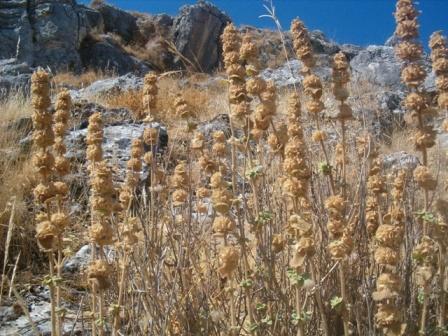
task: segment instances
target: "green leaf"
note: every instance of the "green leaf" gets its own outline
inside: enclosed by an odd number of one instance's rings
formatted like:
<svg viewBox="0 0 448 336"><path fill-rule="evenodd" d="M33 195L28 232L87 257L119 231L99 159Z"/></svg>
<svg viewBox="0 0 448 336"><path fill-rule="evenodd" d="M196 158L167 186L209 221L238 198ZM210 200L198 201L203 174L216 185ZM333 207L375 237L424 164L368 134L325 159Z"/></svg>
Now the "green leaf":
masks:
<svg viewBox="0 0 448 336"><path fill-rule="evenodd" d="M417 217L426 222L432 223L433 224L437 223L437 219L435 215L433 213L423 210L422 211L416 212Z"/></svg>
<svg viewBox="0 0 448 336"><path fill-rule="evenodd" d="M306 279L307 281L310 277L311 276L307 273L302 274L298 274L294 269L290 268L287 271L287 275L292 285L303 286Z"/></svg>
<svg viewBox="0 0 448 336"><path fill-rule="evenodd" d="M327 162L321 162L319 165L319 171L324 175L329 175L331 173L332 167L331 165L326 163Z"/></svg>
<svg viewBox="0 0 448 336"><path fill-rule="evenodd" d="M272 319L268 316L267 316L261 320L261 323L269 326L272 325Z"/></svg>
<svg viewBox="0 0 448 336"><path fill-rule="evenodd" d="M420 288L418 294L417 299L420 304L423 304L424 303L425 295L424 291L421 289Z"/></svg>
<svg viewBox="0 0 448 336"><path fill-rule="evenodd" d="M246 171L246 177L250 179L254 179L261 175L262 175L263 171L263 166L259 165L256 166L251 168Z"/></svg>
<svg viewBox="0 0 448 336"><path fill-rule="evenodd" d="M256 309L257 311L261 311L266 310L267 306L267 305L262 303L258 303L257 305L256 303Z"/></svg>
<svg viewBox="0 0 448 336"><path fill-rule="evenodd" d="M332 298L330 302L331 308L332 309L336 309L340 307L342 305L343 301L342 297L340 297L336 296Z"/></svg>
<svg viewBox="0 0 448 336"><path fill-rule="evenodd" d="M252 323L254 324L249 325L249 331L252 332L258 329L259 327L260 326L256 323Z"/></svg>
<svg viewBox="0 0 448 336"><path fill-rule="evenodd" d="M297 325L299 322L299 317L296 312L293 312L291 315L292 324L295 325Z"/></svg>
<svg viewBox="0 0 448 336"><path fill-rule="evenodd" d="M272 213L268 211L263 211L261 212L260 212L256 220L256 223L259 224L265 224L273 219L273 217L274 217Z"/></svg>
<svg viewBox="0 0 448 336"><path fill-rule="evenodd" d="M245 279L240 282L240 287L245 288L251 288L253 285L253 281L250 279Z"/></svg>

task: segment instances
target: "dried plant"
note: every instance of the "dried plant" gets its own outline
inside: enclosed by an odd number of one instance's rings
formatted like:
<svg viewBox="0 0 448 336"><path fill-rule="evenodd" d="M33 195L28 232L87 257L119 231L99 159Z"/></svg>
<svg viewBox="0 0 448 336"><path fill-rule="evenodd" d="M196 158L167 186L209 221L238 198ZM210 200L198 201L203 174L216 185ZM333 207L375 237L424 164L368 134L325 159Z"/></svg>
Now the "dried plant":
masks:
<svg viewBox="0 0 448 336"><path fill-rule="evenodd" d="M447 114L448 74L446 39L438 32L433 34L430 42L432 66L436 77L437 99L432 99L422 85L426 77L423 49L418 40L418 12L412 0L398 0L395 15L399 42L394 51L403 64L401 79L409 91L403 101L412 143L421 163L415 168L391 166L384 143L370 134L363 117L355 107L359 99L347 56L343 51L332 54L331 75L327 80L318 76L321 57L313 52L312 36L301 20L295 19L291 25L293 50L300 62L301 85L280 89L262 75L263 51L250 29L244 32L229 23L221 36L226 79L219 88L228 94L218 108L227 110L229 125L198 123L201 105L181 82L171 86L161 79L165 76L150 72L145 76L143 90L132 99L136 106L135 123L143 125L143 135L130 140L129 157L124 170L103 158L104 127L102 114L96 112L89 117L86 153L90 192L86 210L90 225L87 231L92 254L85 272L90 296L90 310L80 307L80 318L91 318L91 326L85 324L85 331L94 335L300 335L442 335L446 333L446 273L448 218L445 178L445 159L435 147L438 127L437 110ZM64 142L71 108L70 94L63 90L56 99L54 116L49 112L51 107L49 77L41 70L32 76L34 140L35 151L33 161L38 182L34 192L37 240L50 259L48 282L52 304L52 333L62 336L67 318L64 314L62 276L64 228L77 220L68 216L70 164ZM161 138L167 113L172 120L168 125L169 145L162 149ZM288 54L285 35L280 31L286 58ZM271 2L270 17L280 26ZM441 129L448 131L446 120Z"/></svg>

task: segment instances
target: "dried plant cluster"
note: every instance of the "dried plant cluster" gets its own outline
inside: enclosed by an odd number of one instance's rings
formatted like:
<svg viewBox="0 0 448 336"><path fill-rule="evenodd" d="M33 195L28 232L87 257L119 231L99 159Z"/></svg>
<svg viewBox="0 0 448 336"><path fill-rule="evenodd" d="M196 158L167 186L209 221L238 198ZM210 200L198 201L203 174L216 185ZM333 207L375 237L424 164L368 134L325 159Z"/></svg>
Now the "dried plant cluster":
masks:
<svg viewBox="0 0 448 336"><path fill-rule="evenodd" d="M103 156L103 122L101 113L93 113L89 119L86 141L86 167L89 175L88 226L85 233L91 248L91 261L82 272L83 285L88 295L78 315L92 335L388 335L445 335L448 331L446 320L446 277L448 217L447 183L441 181L446 165L436 171L432 163L447 160L436 149L437 126L433 116L448 111L448 53L445 38L438 32L433 34L430 42L432 66L436 77L437 99L433 99L422 89L426 74L423 64L423 49L418 39L418 12L412 0L398 0L395 15L400 42L396 47L396 54L403 64L401 78L408 90L404 105L415 151L421 162L415 169L405 166L395 170L385 165L382 144L377 142L349 104L351 73L346 55L340 51L333 56L331 79L325 84L317 74L318 57L314 55L309 33L303 22L297 19L291 23L293 49L301 64L302 86L286 90L287 104L280 103L283 93L260 75L259 51L249 35L244 35L230 23L222 34L224 68L228 78L230 131L198 127L197 112L189 103L184 92L178 92L171 105L181 126L182 142L171 139L168 148L161 149L159 120L165 111L160 111L160 77L154 73L146 74L137 122L145 124L142 136L131 140L129 159L122 177ZM61 91L55 101L55 112L51 114L50 83L49 75L39 69L32 77L34 164L39 179L34 191L37 242L49 259L49 275L45 279L52 301L52 335L63 335L64 313L61 302L67 287L62 273L64 230L71 224L67 212L71 201L65 180L71 169L64 140L70 116L71 102L68 91ZM448 120L441 128L448 131ZM172 150L183 153L176 157Z"/></svg>
<svg viewBox="0 0 448 336"><path fill-rule="evenodd" d="M36 236L39 247L49 255L49 273L44 282L49 285L51 302L51 322L53 335L62 335L64 314L61 305L61 273L63 262L63 235L70 222L65 205L65 201L68 195L68 186L63 180L70 170L70 163L65 156L66 152L64 137L68 124L71 107L71 97L67 91L60 92L56 99L55 107L56 111L53 116L50 111L51 102L50 97L50 80L48 74L41 69L33 74L31 90L33 97L32 101L34 112L32 117L34 130L33 135L33 141L35 148L33 159L33 164L39 177L39 183L34 190L34 197L36 205Z"/></svg>

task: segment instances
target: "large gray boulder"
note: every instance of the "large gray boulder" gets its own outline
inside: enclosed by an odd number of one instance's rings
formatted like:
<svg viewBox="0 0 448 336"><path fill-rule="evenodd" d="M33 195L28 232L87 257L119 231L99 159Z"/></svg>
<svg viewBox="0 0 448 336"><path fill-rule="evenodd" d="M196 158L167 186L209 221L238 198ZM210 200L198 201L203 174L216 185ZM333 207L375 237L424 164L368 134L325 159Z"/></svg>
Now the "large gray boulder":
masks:
<svg viewBox="0 0 448 336"><path fill-rule="evenodd" d="M109 33L113 33L119 36L127 43L128 43L139 38L139 29L137 25L137 18L133 15L125 11L101 1L93 3L92 7L99 12L102 16L104 24L104 32Z"/></svg>
<svg viewBox="0 0 448 336"><path fill-rule="evenodd" d="M0 0L0 59L15 58L18 52L18 48L29 49L29 44L31 37L31 31L28 10L28 0ZM29 54L33 50L28 50ZM23 53L26 50L22 50Z"/></svg>
<svg viewBox="0 0 448 336"><path fill-rule="evenodd" d="M117 94L128 91L137 91L143 88L143 78L130 73L127 74L119 77L105 79L96 81L90 85L84 88L78 90L74 90L70 91L71 96L74 101L80 101L84 100L89 101L93 100L98 97Z"/></svg>
<svg viewBox="0 0 448 336"><path fill-rule="evenodd" d="M175 19L173 25L173 35L174 43L178 51L193 64L196 69L203 72L210 72L218 66L221 55L221 48L220 37L226 25L231 21L229 17L212 4L204 1L200 1L196 4L182 7L180 13ZM179 67L185 65L180 58L176 58L176 63Z"/></svg>
<svg viewBox="0 0 448 336"><path fill-rule="evenodd" d="M100 69L106 72L114 73L119 75L123 75L129 72L143 74L150 70L149 66L135 57L129 54L118 44L112 39L107 36L102 36L99 40L89 37L84 40L79 51L80 57L85 68Z"/></svg>
<svg viewBox="0 0 448 336"><path fill-rule="evenodd" d="M75 0L62 0L58 1L46 0L0 0L0 59L6 59L15 58L18 64L25 63L32 67L49 67L53 70L81 70L82 64L78 51L82 41L92 29L101 29L101 20L92 9L77 4Z"/></svg>
<svg viewBox="0 0 448 336"><path fill-rule="evenodd" d="M76 9L76 3L72 0L63 0L56 2L37 2L31 7L30 18L32 25L34 45L34 65L50 66L58 69L77 70L81 69L81 60L77 50L87 31L85 19L80 17L80 13Z"/></svg>
<svg viewBox="0 0 448 336"><path fill-rule="evenodd" d="M371 84L386 88L397 90L402 90L403 88L400 79L401 66L395 57L393 47L377 46L372 45L361 51L352 59L350 63L352 70L354 79L361 81L365 81Z"/></svg>

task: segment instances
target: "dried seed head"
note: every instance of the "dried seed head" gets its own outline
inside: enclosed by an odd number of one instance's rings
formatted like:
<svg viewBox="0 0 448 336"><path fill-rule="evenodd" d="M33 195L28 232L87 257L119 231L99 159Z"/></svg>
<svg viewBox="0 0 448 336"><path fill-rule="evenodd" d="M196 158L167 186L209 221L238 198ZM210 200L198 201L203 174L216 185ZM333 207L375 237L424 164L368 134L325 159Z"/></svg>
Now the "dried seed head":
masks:
<svg viewBox="0 0 448 336"><path fill-rule="evenodd" d="M293 268L297 269L303 266L306 259L307 258L311 257L315 252L314 241L312 238L308 237L301 237L296 245L293 257L290 262L290 266Z"/></svg>
<svg viewBox="0 0 448 336"><path fill-rule="evenodd" d="M239 257L239 253L238 249L232 246L226 246L221 249L220 254L220 266L218 269L219 275L220 273L221 278L230 278L236 269L238 265Z"/></svg>
<svg viewBox="0 0 448 336"><path fill-rule="evenodd" d="M172 195L173 203L174 206L181 206L185 204L188 198L188 192L183 189L178 189L174 191Z"/></svg>
<svg viewBox="0 0 448 336"><path fill-rule="evenodd" d="M241 42L241 38L239 33L235 26L231 23L226 26L221 37L223 44L223 50L224 54L228 54L230 52L238 52L239 55L239 53Z"/></svg>
<svg viewBox="0 0 448 336"><path fill-rule="evenodd" d="M316 62L313 53L313 51L308 32L303 23L299 19L294 19L291 24L291 34L292 36L294 49L298 58L302 61L305 66L303 72L307 72L315 66Z"/></svg>
<svg viewBox="0 0 448 336"><path fill-rule="evenodd" d="M55 246L57 242L57 238L60 232L56 226L50 221L46 220L38 223L36 229L36 238L39 246L42 250L47 251L52 251Z"/></svg>
<svg viewBox="0 0 448 336"><path fill-rule="evenodd" d="M426 73L424 69L421 65L414 63L413 63L404 67L401 73L401 78L402 82L406 84L408 86L414 88L416 88L421 85L424 81L426 77Z"/></svg>
<svg viewBox="0 0 448 336"><path fill-rule="evenodd" d="M174 103L176 112L176 115L183 119L186 119L193 116L193 114L191 108L184 98L179 94L176 98Z"/></svg>
<svg viewBox="0 0 448 336"><path fill-rule="evenodd" d="M401 322L400 311L395 305L382 303L378 305L378 310L375 316L375 321L378 327L383 328L390 330L401 330ZM398 332L390 335L401 335L403 334Z"/></svg>
<svg viewBox="0 0 448 336"><path fill-rule="evenodd" d="M395 48L395 52L398 57L399 58L406 61L413 62L417 61L421 59L423 54L423 50L422 46L418 43L413 41L404 41L396 46Z"/></svg>
<svg viewBox="0 0 448 336"><path fill-rule="evenodd" d="M436 135L437 137L436 131L430 126L428 126L423 129L421 129L417 130L412 138L413 140L415 149L421 151L434 146L436 142Z"/></svg>
<svg viewBox="0 0 448 336"><path fill-rule="evenodd" d="M44 182L46 183L41 183L37 185L34 189L34 195L35 199L39 201L41 204L45 204L48 200L52 198L56 195L56 191L53 183L51 182Z"/></svg>
<svg viewBox="0 0 448 336"><path fill-rule="evenodd" d="M216 233L224 235L226 235L232 232L235 228L235 224L233 220L227 216L217 216L213 222L213 229Z"/></svg>
<svg viewBox="0 0 448 336"><path fill-rule="evenodd" d="M51 223L56 227L59 232L61 232L70 224L70 220L68 216L65 213L59 212L52 214L51 219Z"/></svg>
<svg viewBox="0 0 448 336"><path fill-rule="evenodd" d="M328 248L331 256L333 260L337 260L345 258L349 255L351 251L353 246L353 242L352 238L348 235L344 234L340 239L332 241L329 245Z"/></svg>
<svg viewBox="0 0 448 336"><path fill-rule="evenodd" d="M111 274L111 268L109 264L104 260L100 259L92 262L89 265L86 272L87 274L87 278L91 285L99 291L103 291L108 289L111 285L110 278Z"/></svg>
<svg viewBox="0 0 448 336"><path fill-rule="evenodd" d="M113 233L112 228L108 222L104 220L100 221L94 221L90 227L89 230L89 237L91 242L94 243L98 244L99 246L103 246L111 244L113 241Z"/></svg>
<svg viewBox="0 0 448 336"><path fill-rule="evenodd" d="M387 247L383 247L381 246L376 249L374 255L375 262L381 265L391 265L396 266L399 261L399 253L394 249Z"/></svg>
<svg viewBox="0 0 448 336"><path fill-rule="evenodd" d="M313 132L312 137L313 141L317 142L326 141L327 139L327 134L326 132L321 130L318 130Z"/></svg>
<svg viewBox="0 0 448 336"><path fill-rule="evenodd" d="M400 244L402 240L403 231L401 227L393 225L387 225L383 224L378 227L375 237L377 241L381 246L385 246L393 248L400 246Z"/></svg>
<svg viewBox="0 0 448 336"><path fill-rule="evenodd" d="M191 148L194 150L202 151L204 148L205 143L205 139L204 135L200 132L196 131L194 135L191 142Z"/></svg>
<svg viewBox="0 0 448 336"><path fill-rule="evenodd" d="M377 198L375 197L368 197L366 203L366 225L368 233L371 235L375 233L378 227L379 223L378 205Z"/></svg>
<svg viewBox="0 0 448 336"><path fill-rule="evenodd" d="M148 127L150 128L145 128L143 135L143 139L146 144L152 146L156 145L158 143L159 135L159 129L155 127Z"/></svg>
<svg viewBox="0 0 448 336"><path fill-rule="evenodd" d="M405 108L410 111L415 111L419 113L423 113L429 107L429 103L426 96L421 93L417 93L413 92L415 93L411 93L405 98L404 103Z"/></svg>
<svg viewBox="0 0 448 336"><path fill-rule="evenodd" d="M322 84L320 78L313 74L306 76L303 81L304 91L305 93L314 99L317 100L321 98L323 93L323 89Z"/></svg>
<svg viewBox="0 0 448 336"><path fill-rule="evenodd" d="M246 34L243 38L240 50L240 55L241 59L245 61L249 64L256 67L258 62L257 58L258 54L258 50L256 46L251 40L251 39L250 35Z"/></svg>
<svg viewBox="0 0 448 336"><path fill-rule="evenodd" d="M155 73L150 72L146 75L144 79L143 94L143 109L146 116L146 121L152 121L153 115L155 111L157 103L157 97L158 91L157 82L158 78ZM138 119L142 119L143 115L137 115Z"/></svg>
<svg viewBox="0 0 448 336"><path fill-rule="evenodd" d="M378 278L376 284L376 291L372 295L373 301L382 301L386 299L392 299L398 296L400 292L401 288L401 279L398 275L390 273L382 273Z"/></svg>
<svg viewBox="0 0 448 336"><path fill-rule="evenodd" d="M423 236L420 243L414 247L413 253L413 257L419 265L429 265L434 264L437 258L438 249L436 242L427 236Z"/></svg>
<svg viewBox="0 0 448 336"><path fill-rule="evenodd" d="M284 249L286 245L286 241L283 236L279 234L274 234L272 240L272 249L274 253L279 253L284 250Z"/></svg>
<svg viewBox="0 0 448 336"><path fill-rule="evenodd" d="M433 177L428 167L424 166L420 166L415 169L413 174L416 181L419 186L420 187L426 190L431 190L429 191L435 190L436 186L437 186L437 182Z"/></svg>
<svg viewBox="0 0 448 336"><path fill-rule="evenodd" d="M419 25L417 21L417 19L413 19L409 20L404 20L399 22L396 29L395 34L400 38L407 40L415 39L419 36L418 29L419 29Z"/></svg>

